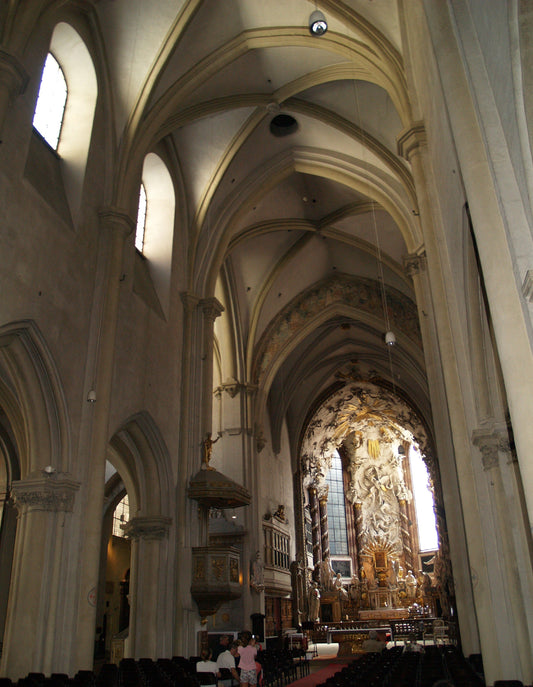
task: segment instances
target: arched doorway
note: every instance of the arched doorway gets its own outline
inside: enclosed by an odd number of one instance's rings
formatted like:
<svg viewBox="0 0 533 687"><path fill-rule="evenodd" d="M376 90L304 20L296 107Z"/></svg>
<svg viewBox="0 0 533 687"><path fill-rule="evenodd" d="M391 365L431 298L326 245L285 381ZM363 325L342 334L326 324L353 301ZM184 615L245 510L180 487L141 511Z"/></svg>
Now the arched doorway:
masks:
<svg viewBox="0 0 533 687"><path fill-rule="evenodd" d="M130 610L130 594L131 542L126 536L125 528L130 518L128 494L121 476L108 461L106 468L106 500L107 506L104 518L102 536L102 559L96 625L95 648L95 663L102 661L118 662L125 654L125 646L129 632Z"/></svg>
<svg viewBox="0 0 533 687"><path fill-rule="evenodd" d="M16 531L17 522L15 509L11 497L11 481L20 479L20 471L16 448L13 439L10 423L3 409L0 407L0 646L3 639L6 621Z"/></svg>

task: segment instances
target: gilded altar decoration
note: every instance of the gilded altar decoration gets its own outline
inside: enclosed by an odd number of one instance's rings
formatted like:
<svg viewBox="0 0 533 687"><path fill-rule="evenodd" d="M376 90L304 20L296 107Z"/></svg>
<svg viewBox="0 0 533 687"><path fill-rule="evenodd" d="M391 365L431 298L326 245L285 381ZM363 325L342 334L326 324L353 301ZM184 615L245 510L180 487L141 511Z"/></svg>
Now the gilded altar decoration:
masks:
<svg viewBox="0 0 533 687"><path fill-rule="evenodd" d="M203 559L197 559L195 562L194 579L198 580L202 580L205 579L205 563Z"/></svg>
<svg viewBox="0 0 533 687"><path fill-rule="evenodd" d="M235 559L230 559L229 563L230 565L230 581L233 582L239 582L239 565L237 560Z"/></svg>
<svg viewBox="0 0 533 687"><path fill-rule="evenodd" d="M211 563L213 574L216 579L219 580L221 579L224 573L225 565L225 558L212 558Z"/></svg>

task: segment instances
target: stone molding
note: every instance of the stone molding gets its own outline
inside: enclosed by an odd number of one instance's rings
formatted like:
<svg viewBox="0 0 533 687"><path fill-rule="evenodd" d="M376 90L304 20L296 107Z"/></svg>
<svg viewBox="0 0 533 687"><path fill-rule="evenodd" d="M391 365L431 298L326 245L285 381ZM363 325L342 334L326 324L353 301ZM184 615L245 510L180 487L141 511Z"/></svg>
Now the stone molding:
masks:
<svg viewBox="0 0 533 687"><path fill-rule="evenodd" d="M134 517L129 522L122 526L124 532L126 537L132 540L137 540L141 539L150 540L161 540L167 537L172 520L170 517Z"/></svg>
<svg viewBox="0 0 533 687"><path fill-rule="evenodd" d="M29 77L26 71L18 59L9 53L0 49L0 85L4 85L9 95L11 101L17 96L23 94L29 81Z"/></svg>
<svg viewBox="0 0 533 687"><path fill-rule="evenodd" d="M527 270L522 286L522 292L525 298L529 303L533 302L533 270Z"/></svg>
<svg viewBox="0 0 533 687"><path fill-rule="evenodd" d="M43 471L39 473L21 480L13 481L11 490L14 504L20 515L24 512L38 511L59 512L73 512L75 494L79 489L80 483L70 478L69 474L56 472L49 474Z"/></svg>
<svg viewBox="0 0 533 687"><path fill-rule="evenodd" d="M412 126L402 131L397 138L397 146L398 154L406 160L410 160L411 156L422 147L427 145L427 137L424 124L422 121L417 121L412 124Z"/></svg>
<svg viewBox="0 0 533 687"><path fill-rule="evenodd" d="M121 209L114 207L105 207L100 210L98 214L101 226L119 234L124 239L132 233L135 228L135 224L127 212Z"/></svg>

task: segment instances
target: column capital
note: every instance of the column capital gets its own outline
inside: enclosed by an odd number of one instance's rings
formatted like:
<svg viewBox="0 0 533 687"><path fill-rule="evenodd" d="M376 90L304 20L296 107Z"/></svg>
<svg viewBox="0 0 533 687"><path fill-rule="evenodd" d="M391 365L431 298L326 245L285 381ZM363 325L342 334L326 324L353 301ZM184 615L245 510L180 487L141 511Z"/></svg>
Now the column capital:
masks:
<svg viewBox="0 0 533 687"><path fill-rule="evenodd" d="M403 257L403 262L404 270L407 275L412 277L412 276L426 271L427 266L426 253L424 248L421 251L409 254Z"/></svg>
<svg viewBox="0 0 533 687"><path fill-rule="evenodd" d="M29 80L29 77L25 69L17 58L4 50L0 49L0 85L5 87L9 95L9 99L12 100L17 96L23 94Z"/></svg>
<svg viewBox="0 0 533 687"><path fill-rule="evenodd" d="M253 395L258 389L257 385L239 381L233 378L228 378L225 382L214 389L214 393L219 399L223 392L225 392L233 399L238 394L242 392L248 395Z"/></svg>
<svg viewBox="0 0 533 687"><path fill-rule="evenodd" d="M109 206L101 209L98 213L101 227L111 230L121 235L124 239L135 230L135 224L129 214L125 210L115 207Z"/></svg>
<svg viewBox="0 0 533 687"><path fill-rule="evenodd" d="M203 312L207 319L212 322L223 313L225 309L216 297L209 297L207 298L201 299L200 303Z"/></svg>
<svg viewBox="0 0 533 687"><path fill-rule="evenodd" d="M76 493L79 489L80 483L72 479L68 473L54 472L48 473L43 470L34 472L23 480L12 481L12 493L14 504L20 515L25 512L36 511L63 512L72 512Z"/></svg>
<svg viewBox="0 0 533 687"><path fill-rule="evenodd" d="M134 517L126 523L123 527L124 532L127 538L134 540L161 540L167 537L172 520L170 517Z"/></svg>
<svg viewBox="0 0 533 687"><path fill-rule="evenodd" d="M427 137L424 124L422 121L418 121L402 131L397 138L397 146L398 154L409 161L412 155L422 147L427 145Z"/></svg>
<svg viewBox="0 0 533 687"><path fill-rule="evenodd" d="M193 293L188 291L180 292L180 296L185 309L189 313L193 312L196 307L200 301L200 297Z"/></svg>
<svg viewBox="0 0 533 687"><path fill-rule="evenodd" d="M329 489L329 485L325 484L326 485L321 485L319 486L317 491L318 497L320 503L325 505L327 502Z"/></svg>
<svg viewBox="0 0 533 687"><path fill-rule="evenodd" d="M488 425L487 427L482 427L472 432L472 442L480 450L482 457L482 462L484 470L489 470L498 466L499 462L499 452L509 452L510 450L508 435L505 426Z"/></svg>

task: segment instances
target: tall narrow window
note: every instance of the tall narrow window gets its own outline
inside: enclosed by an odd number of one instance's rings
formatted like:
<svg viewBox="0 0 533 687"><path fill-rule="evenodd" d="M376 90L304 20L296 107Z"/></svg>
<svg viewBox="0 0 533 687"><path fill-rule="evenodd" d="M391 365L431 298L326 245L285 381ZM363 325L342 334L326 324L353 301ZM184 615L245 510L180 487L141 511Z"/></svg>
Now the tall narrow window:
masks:
<svg viewBox="0 0 533 687"><path fill-rule="evenodd" d="M342 463L339 454L335 451L332 461L330 470L326 478L327 484L329 485L327 507L329 535L330 551L332 555L348 555L346 516L344 494L344 487L342 469Z"/></svg>
<svg viewBox="0 0 533 687"><path fill-rule="evenodd" d="M418 450L413 446L409 453L409 458L418 528L420 551L430 551L438 549L438 539L434 506L433 494L429 486L429 477L427 468Z"/></svg>
<svg viewBox="0 0 533 687"><path fill-rule="evenodd" d="M33 126L53 149L57 151L67 98L67 84L62 70L59 64L52 54L48 52L43 71L33 122Z"/></svg>
<svg viewBox="0 0 533 687"><path fill-rule="evenodd" d="M113 516L113 528L112 535L119 537L125 537L124 532L120 525L126 524L129 520L129 504L128 495L126 494L122 500L118 503L115 509Z"/></svg>
<svg viewBox="0 0 533 687"><path fill-rule="evenodd" d="M143 253L146 223L147 201L147 196L144 184L141 184L140 188L138 212L135 239L135 246L139 252Z"/></svg>

